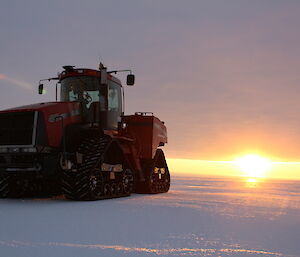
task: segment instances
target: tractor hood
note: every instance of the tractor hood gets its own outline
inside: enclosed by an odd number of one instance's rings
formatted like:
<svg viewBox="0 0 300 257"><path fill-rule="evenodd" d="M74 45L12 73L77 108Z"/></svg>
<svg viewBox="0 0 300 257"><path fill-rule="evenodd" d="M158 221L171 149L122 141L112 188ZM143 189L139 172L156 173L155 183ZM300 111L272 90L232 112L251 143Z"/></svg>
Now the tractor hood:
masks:
<svg viewBox="0 0 300 257"><path fill-rule="evenodd" d="M29 105L22 106L6 109L0 111L0 113L26 111L43 111L54 110L62 108L65 109L66 106L71 107L72 110L77 105L79 109L80 103L78 102L47 102L45 103L40 103Z"/></svg>
<svg viewBox="0 0 300 257"><path fill-rule="evenodd" d="M62 139L63 128L69 125L82 122L80 102L49 102L47 103L41 103L13 108L0 111L0 145L46 145L50 147L60 147Z"/></svg>

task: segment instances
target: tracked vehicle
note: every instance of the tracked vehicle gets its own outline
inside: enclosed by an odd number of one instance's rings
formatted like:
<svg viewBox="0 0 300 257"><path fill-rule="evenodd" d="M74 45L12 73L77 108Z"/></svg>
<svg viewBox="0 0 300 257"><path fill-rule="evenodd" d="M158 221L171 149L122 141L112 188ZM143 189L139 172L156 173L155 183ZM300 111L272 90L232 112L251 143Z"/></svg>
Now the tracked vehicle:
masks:
<svg viewBox="0 0 300 257"><path fill-rule="evenodd" d="M165 124L151 113L145 112L137 112L132 115L124 115L124 91L120 80L112 75L122 71L108 71L101 63L99 70L74 68L74 66L63 66L64 70L56 77L40 81L39 88L40 95L45 91L42 82L48 80L56 80L56 101L25 106L0 111L0 197L20 197L42 193L63 193L66 198L76 200L94 200L126 196L134 192L139 193L163 193L168 191L170 186L170 175L163 151L159 148L167 142L167 134ZM134 85L134 76L131 72L127 76L127 85Z"/></svg>

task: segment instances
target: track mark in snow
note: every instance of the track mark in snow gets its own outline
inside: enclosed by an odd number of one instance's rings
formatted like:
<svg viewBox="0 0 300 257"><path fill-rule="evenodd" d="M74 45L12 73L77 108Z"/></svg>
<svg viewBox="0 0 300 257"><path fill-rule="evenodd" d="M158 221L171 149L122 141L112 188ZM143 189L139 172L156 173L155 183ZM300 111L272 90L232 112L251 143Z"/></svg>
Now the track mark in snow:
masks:
<svg viewBox="0 0 300 257"><path fill-rule="evenodd" d="M89 244L67 243L56 242L40 243L29 242L17 241L0 241L0 245L10 247L66 247L77 248L100 249L102 250L107 249L126 252L136 252L159 255L189 256L214 256L217 254L231 254L231 256L244 254L263 257L293 257L293 256L280 253L273 252L261 250L242 249L228 248L217 249L211 248L178 248L164 249L160 249L141 247L132 247L120 245Z"/></svg>

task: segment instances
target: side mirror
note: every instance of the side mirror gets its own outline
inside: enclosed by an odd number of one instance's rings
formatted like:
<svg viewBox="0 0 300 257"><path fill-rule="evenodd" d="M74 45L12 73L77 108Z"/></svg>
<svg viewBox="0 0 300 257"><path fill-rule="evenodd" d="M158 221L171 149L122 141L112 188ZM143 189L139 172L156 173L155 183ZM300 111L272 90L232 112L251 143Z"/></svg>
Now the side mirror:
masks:
<svg viewBox="0 0 300 257"><path fill-rule="evenodd" d="M127 83L125 83L129 86L130 86L134 85L135 81L135 76L132 74L128 74L127 77Z"/></svg>
<svg viewBox="0 0 300 257"><path fill-rule="evenodd" d="M39 94L43 94L43 84L39 84L38 88L38 92Z"/></svg>

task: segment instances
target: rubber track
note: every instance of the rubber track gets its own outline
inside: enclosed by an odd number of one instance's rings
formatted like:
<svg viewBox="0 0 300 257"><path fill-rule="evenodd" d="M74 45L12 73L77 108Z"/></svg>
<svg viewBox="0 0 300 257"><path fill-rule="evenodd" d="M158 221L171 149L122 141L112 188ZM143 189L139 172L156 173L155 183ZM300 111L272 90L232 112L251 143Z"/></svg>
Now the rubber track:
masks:
<svg viewBox="0 0 300 257"><path fill-rule="evenodd" d="M111 190L113 187L117 189L118 183L122 182L124 177L124 170L119 180L109 180L109 173L105 174L104 172L99 169L102 159L105 153L111 142L111 138L104 137L94 138L90 138L84 139L76 151L83 154L83 161L81 164L77 164L73 170L63 172L62 186L62 190L66 198L74 200L96 200L120 197L130 195L131 192L124 192L124 190L117 190L120 192L112 194ZM102 183L102 185L96 192L91 190L91 177L97 177L98 181L96 185ZM105 193L105 188L109 189Z"/></svg>
<svg viewBox="0 0 300 257"><path fill-rule="evenodd" d="M7 176L2 175L0 178L0 196L1 198L5 198L8 197L9 191L9 185L8 180L9 182L9 177Z"/></svg>
<svg viewBox="0 0 300 257"><path fill-rule="evenodd" d="M169 191L170 185L170 175L163 151L161 149L157 149L155 156L150 162L145 164L144 166L146 181L144 182L139 184L137 188L137 193L143 193L150 194L165 193ZM159 175L154 173L154 168L156 167L161 168L165 168L165 174L161 174L161 179L159 179Z"/></svg>

